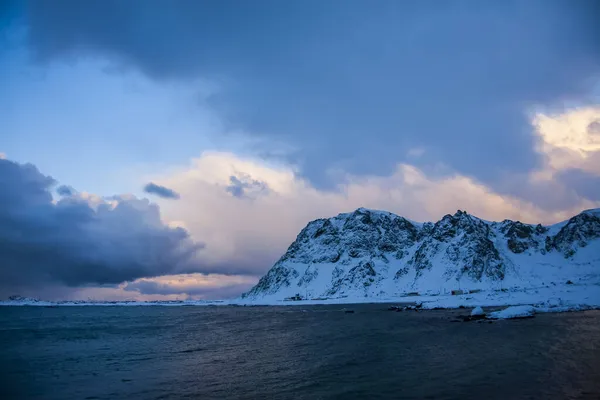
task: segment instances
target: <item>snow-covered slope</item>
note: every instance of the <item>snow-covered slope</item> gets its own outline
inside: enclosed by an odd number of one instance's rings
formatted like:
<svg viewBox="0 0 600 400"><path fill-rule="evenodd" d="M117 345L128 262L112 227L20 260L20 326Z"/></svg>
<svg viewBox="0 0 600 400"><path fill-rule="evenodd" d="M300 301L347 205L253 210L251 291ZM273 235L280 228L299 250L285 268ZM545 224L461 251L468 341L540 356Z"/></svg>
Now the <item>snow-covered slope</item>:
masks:
<svg viewBox="0 0 600 400"><path fill-rule="evenodd" d="M344 213L332 218L312 221L300 233L285 253L248 293L243 294L243 299L269 301L298 296L304 299L354 297L357 301L411 295L431 295L447 293L453 290L500 290L514 288L540 288L558 284L575 283L596 284L600 282L600 210L587 210L568 220L551 226L531 225L517 221L487 222L460 210L453 215L447 215L435 223L417 223L391 213L360 208L351 213Z"/></svg>

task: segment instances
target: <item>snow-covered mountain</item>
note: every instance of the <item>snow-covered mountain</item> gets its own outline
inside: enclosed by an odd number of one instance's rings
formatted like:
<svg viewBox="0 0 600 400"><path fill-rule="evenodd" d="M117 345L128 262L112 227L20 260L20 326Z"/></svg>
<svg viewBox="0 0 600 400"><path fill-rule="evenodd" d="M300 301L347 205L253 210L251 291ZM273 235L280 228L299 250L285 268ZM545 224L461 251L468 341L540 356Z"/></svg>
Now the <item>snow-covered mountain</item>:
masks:
<svg viewBox="0 0 600 400"><path fill-rule="evenodd" d="M455 290L526 288L537 288L566 283L600 283L600 209L587 210L566 221L550 226L534 225L508 220L493 222L485 221L460 210L453 215L448 214L436 223L418 223L388 212L360 208L353 212L340 214L334 218L313 220L302 230L286 252L243 298L249 300L279 300L297 295L303 299L354 297L395 297L409 294L430 295L445 293Z"/></svg>

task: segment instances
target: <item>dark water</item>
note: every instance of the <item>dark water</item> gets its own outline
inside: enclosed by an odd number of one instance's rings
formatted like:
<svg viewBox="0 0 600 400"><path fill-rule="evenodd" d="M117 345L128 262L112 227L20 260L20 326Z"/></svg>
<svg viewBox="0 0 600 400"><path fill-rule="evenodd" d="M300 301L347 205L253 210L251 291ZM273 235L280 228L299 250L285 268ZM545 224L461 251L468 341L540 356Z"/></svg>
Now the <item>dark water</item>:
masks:
<svg viewBox="0 0 600 400"><path fill-rule="evenodd" d="M394 313L385 311L386 305L353 306L354 314L343 313L341 306L285 307L68 307L51 309L34 307L0 307L0 399L302 399L370 399L383 398L422 399L556 399L579 398L600 399L600 311L538 315L535 319L489 323L451 323L448 318L460 312L443 311Z"/></svg>

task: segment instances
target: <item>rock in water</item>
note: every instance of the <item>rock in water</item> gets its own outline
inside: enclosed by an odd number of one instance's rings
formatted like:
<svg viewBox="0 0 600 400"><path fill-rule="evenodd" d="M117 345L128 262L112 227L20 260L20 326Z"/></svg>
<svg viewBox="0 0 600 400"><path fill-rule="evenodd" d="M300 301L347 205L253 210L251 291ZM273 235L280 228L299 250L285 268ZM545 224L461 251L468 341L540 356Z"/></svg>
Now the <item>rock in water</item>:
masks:
<svg viewBox="0 0 600 400"><path fill-rule="evenodd" d="M480 306L476 306L471 312L471 316L484 316L485 314L484 310Z"/></svg>

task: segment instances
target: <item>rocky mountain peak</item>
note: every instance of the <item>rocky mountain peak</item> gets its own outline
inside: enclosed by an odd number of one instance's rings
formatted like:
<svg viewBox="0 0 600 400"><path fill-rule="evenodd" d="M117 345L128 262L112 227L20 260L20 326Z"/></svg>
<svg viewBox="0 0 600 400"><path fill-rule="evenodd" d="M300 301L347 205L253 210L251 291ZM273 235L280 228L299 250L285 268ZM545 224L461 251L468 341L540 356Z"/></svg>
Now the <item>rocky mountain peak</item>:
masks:
<svg viewBox="0 0 600 400"><path fill-rule="evenodd" d="M571 218L567 222L554 237L548 239L547 243L547 247L553 248L563 253L568 258L573 256L576 252L578 248L587 246L591 240L600 238L600 209L594 209L592 210L587 210Z"/></svg>
<svg viewBox="0 0 600 400"><path fill-rule="evenodd" d="M433 226L432 233L433 238L440 241L447 241L461 234L465 234L472 235L476 234L486 236L489 230L488 225L478 218L470 215L466 212L459 210L453 215L449 214L446 215Z"/></svg>
<svg viewBox="0 0 600 400"><path fill-rule="evenodd" d="M531 249L534 250L543 249L543 246L548 229L540 224L536 226L528 224L525 224L519 221L505 220L498 224L499 231L507 241L508 248L514 253L519 254Z"/></svg>
<svg viewBox="0 0 600 400"><path fill-rule="evenodd" d="M470 215L466 212L459 210L453 215L448 214L435 224L429 233L423 237L421 243L407 264L415 269L418 278L434 266L434 260L440 258L446 262L458 268L452 272L447 272L448 276L452 275L458 278L465 274L476 280L480 280L484 275L496 279L501 279L504 275L505 266L491 239L493 235L488 224L480 219ZM405 269L396 274L396 279L404 275Z"/></svg>
<svg viewBox="0 0 600 400"><path fill-rule="evenodd" d="M351 213L340 214L336 217L311 221L300 233L283 256L278 262L288 261L300 263L307 263L338 262L341 258L346 264L349 258L373 257L387 259L386 253L396 253L407 247L411 247L418 238L419 234L419 228L406 219L387 212L360 208ZM397 254L391 256L402 256Z"/></svg>

